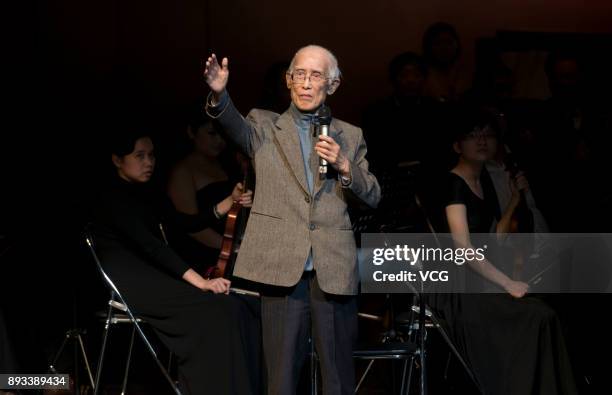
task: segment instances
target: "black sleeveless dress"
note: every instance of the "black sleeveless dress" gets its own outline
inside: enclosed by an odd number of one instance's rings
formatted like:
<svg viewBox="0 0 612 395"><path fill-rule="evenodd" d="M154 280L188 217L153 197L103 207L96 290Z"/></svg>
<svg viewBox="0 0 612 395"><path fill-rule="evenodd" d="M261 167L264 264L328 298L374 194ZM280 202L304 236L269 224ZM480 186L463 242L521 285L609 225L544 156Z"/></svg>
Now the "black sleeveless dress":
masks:
<svg viewBox="0 0 612 395"><path fill-rule="evenodd" d="M182 229L178 229L175 227L171 230L170 243L183 260L193 266L196 271L203 273L209 268L216 264L219 254L219 249L206 246L193 238ZM218 181L208 184L196 192L196 199L199 212L212 212L214 206L231 194L234 184L226 180L224 181ZM208 227L222 235L224 231L225 223L225 218L218 219L213 218L210 222Z"/></svg>
<svg viewBox="0 0 612 395"><path fill-rule="evenodd" d="M517 300L507 293L489 294L456 294L428 295L428 300L433 309L446 321L451 338L471 368L484 395L546 394L564 395L577 393L560 323L555 312L542 301L529 295ZM448 190L447 204L464 204L467 210L468 224L471 233L489 233L497 212L495 191L484 175L482 180L484 199L475 195L461 177L450 172L447 181Z"/></svg>

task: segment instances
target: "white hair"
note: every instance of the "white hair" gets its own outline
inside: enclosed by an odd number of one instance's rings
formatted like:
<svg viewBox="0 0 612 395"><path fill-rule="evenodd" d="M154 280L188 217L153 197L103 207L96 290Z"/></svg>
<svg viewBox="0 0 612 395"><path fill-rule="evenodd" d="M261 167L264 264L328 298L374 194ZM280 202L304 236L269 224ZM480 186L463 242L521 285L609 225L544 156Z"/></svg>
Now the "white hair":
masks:
<svg viewBox="0 0 612 395"><path fill-rule="evenodd" d="M329 62L327 73L327 77L332 81L339 80L341 77L341 72L339 68L337 59L333 53L329 50L321 46L312 44L313 45L308 45L301 48L295 53L292 59L288 69L288 73L292 73L294 69L294 64L297 56L301 51L309 49L314 49L321 50L327 55Z"/></svg>

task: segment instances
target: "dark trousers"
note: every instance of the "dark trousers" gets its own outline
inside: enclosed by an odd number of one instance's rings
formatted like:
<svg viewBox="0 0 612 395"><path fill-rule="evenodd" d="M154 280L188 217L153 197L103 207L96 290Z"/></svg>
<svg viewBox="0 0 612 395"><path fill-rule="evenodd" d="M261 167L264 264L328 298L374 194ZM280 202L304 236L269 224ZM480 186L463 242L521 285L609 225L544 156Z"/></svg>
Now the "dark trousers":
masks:
<svg viewBox="0 0 612 395"><path fill-rule="evenodd" d="M262 292L261 305L264 354L267 373L268 395L284 395L295 394L300 372L309 351L308 339L311 331L321 368L324 395L349 394L354 393L355 377L352 351L357 333L357 306L356 297L326 294L319 287L315 272L305 272L300 281L293 288L270 287Z"/></svg>

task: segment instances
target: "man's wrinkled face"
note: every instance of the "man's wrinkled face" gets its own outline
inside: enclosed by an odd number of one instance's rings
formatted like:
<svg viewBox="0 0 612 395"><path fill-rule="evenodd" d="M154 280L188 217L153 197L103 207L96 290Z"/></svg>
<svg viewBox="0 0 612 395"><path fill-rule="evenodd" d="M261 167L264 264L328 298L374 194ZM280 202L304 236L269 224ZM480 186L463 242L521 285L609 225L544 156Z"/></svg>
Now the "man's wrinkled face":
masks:
<svg viewBox="0 0 612 395"><path fill-rule="evenodd" d="M326 53L322 50L314 48L308 48L301 51L296 55L292 72L286 75L287 86L290 91L292 101L299 110L305 112L311 112L316 111L320 105L324 103L328 93L332 94L337 86L335 82L330 81L328 73L329 72L330 60Z"/></svg>

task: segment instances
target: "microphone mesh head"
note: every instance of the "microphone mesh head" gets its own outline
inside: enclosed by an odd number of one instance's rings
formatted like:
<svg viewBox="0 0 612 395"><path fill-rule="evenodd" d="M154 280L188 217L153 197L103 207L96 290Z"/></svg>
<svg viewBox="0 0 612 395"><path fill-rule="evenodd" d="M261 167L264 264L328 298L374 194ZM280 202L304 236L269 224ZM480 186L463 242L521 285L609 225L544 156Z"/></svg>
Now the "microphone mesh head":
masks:
<svg viewBox="0 0 612 395"><path fill-rule="evenodd" d="M330 108L327 105L323 104L318 110L316 114L318 119L318 123L322 125L330 125L332 117Z"/></svg>

